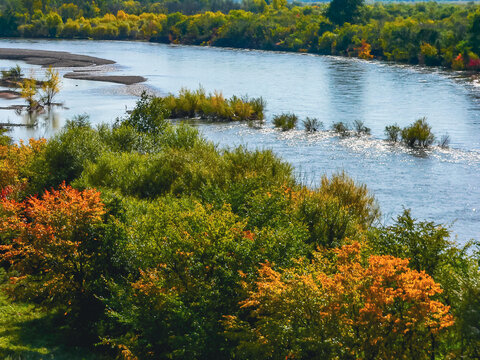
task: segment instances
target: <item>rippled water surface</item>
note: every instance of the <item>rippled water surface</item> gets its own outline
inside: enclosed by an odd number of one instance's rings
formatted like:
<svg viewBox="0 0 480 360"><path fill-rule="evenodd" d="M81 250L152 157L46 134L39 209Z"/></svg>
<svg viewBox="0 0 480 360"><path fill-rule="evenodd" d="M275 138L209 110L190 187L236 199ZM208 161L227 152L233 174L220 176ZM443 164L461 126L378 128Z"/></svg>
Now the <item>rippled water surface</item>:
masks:
<svg viewBox="0 0 480 360"><path fill-rule="evenodd" d="M450 72L332 57L167 45L133 42L53 41L0 40L0 46L65 51L116 60L117 64L102 69L107 72L129 75L140 75L149 79L145 84L128 86L98 82L64 79L62 91L58 99L66 105L34 129L16 128L12 135L17 139L53 135L64 123L65 119L77 114L88 113L93 123L110 122L134 106L137 96L144 88L159 94L174 93L183 87L194 89L201 84L207 91L220 90L225 96L236 95L262 96L267 101L267 121L261 129L251 128L244 124L198 124L206 137L223 146L245 145L250 148L270 149L294 165L300 179L314 187L322 175L344 170L355 179L366 184L379 201L385 222L389 222L405 208L411 208L415 217L449 225L461 243L471 238L480 239L480 89L473 80ZM451 137L450 149L433 148L420 154L383 142L385 126L394 123L405 126L422 116L426 116L437 138L446 133ZM326 131L310 135L300 129L283 133L273 129L270 120L272 115L282 112L294 112L301 117L317 117L328 129L333 122L360 120L372 129L372 136L341 139ZM1 110L0 122L22 120L12 111ZM40 67L22 64L34 73L41 74ZM22 102L0 100L0 107ZM13 62L0 60L0 68L12 66ZM63 74L71 69L59 69Z"/></svg>

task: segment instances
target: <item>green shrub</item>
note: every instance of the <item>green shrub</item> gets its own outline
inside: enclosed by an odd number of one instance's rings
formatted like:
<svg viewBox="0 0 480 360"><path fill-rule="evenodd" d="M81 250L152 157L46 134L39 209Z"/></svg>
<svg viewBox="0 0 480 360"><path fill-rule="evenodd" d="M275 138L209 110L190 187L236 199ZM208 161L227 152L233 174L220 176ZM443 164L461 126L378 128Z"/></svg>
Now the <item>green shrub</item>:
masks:
<svg viewBox="0 0 480 360"><path fill-rule="evenodd" d="M365 135L369 135L371 131L371 129L365 126L362 120L354 120L353 124L354 128L355 131L358 136L363 134Z"/></svg>
<svg viewBox="0 0 480 360"><path fill-rule="evenodd" d="M430 146L434 141L435 137L431 131L431 128L426 121L426 117L419 119L413 124L409 126L404 128L401 132L402 140L408 147L418 147L425 148Z"/></svg>
<svg viewBox="0 0 480 360"><path fill-rule="evenodd" d="M6 132L7 134L9 130L7 128L0 126L0 146L5 145L10 145L12 142L12 140L10 136L6 135Z"/></svg>
<svg viewBox="0 0 480 360"><path fill-rule="evenodd" d="M397 124L392 125L386 126L384 132L387 137L387 140L392 142L396 142L398 141L402 130L401 129Z"/></svg>
<svg viewBox="0 0 480 360"><path fill-rule="evenodd" d="M348 125L343 122L335 122L337 123L333 123L332 128L333 131L338 134L342 137L347 137L349 134L349 129Z"/></svg>
<svg viewBox="0 0 480 360"><path fill-rule="evenodd" d="M405 210L402 214L398 216L394 224L389 226L380 227L375 237L370 240L374 249L377 253L397 256L410 259L410 266L414 269L420 271L424 271L433 276L437 275L444 263L448 262L453 259L450 249L453 249L454 243L449 240L450 234L447 228L441 225L426 221L418 221L412 217L410 210Z"/></svg>
<svg viewBox="0 0 480 360"><path fill-rule="evenodd" d="M362 232L367 231L372 224L379 219L380 213L378 205L374 197L370 195L365 185L357 184L344 173L332 175L330 179L323 175L320 188L314 191L304 189L300 193L297 209L297 215L308 227L310 234L309 242L318 245L330 247L339 247L347 237L351 239L357 238L362 235Z"/></svg>
<svg viewBox="0 0 480 360"><path fill-rule="evenodd" d="M15 83L21 81L23 77L23 75L21 67L18 64L14 67L12 67L8 70L2 70L1 72L2 76L2 80L3 80Z"/></svg>
<svg viewBox="0 0 480 360"><path fill-rule="evenodd" d="M275 115L273 118L273 123L276 128L281 128L282 131L285 131L293 129L296 125L298 121L298 117L294 114L290 113L284 113L279 115Z"/></svg>
<svg viewBox="0 0 480 360"><path fill-rule="evenodd" d="M31 185L39 192L52 187L56 187L64 181L69 183L79 177L87 163L95 161L106 149L105 145L102 141L98 131L94 130L88 123L87 119L83 116L79 116L67 122L66 126L55 136L49 140L45 148L44 155L41 160L35 166L36 175L31 181Z"/></svg>
<svg viewBox="0 0 480 360"><path fill-rule="evenodd" d="M132 153L116 153L106 152L94 162L89 163L76 185L86 187L98 187L116 189L126 196L132 195L144 198L153 198L170 192L176 194L198 194L202 189L215 181L222 181L219 175L221 168L221 158L215 148L210 144L199 143L188 149L166 147L160 152L148 154Z"/></svg>
<svg viewBox="0 0 480 360"><path fill-rule="evenodd" d="M129 126L139 132L144 133L157 134L163 132L167 124L166 118L170 117L170 112L162 98L149 96L144 91L137 102L135 107L129 116L123 119L117 119L116 126L124 125Z"/></svg>
<svg viewBox="0 0 480 360"><path fill-rule="evenodd" d="M153 202L132 202L127 217L130 221L126 225L132 257L140 270L129 287L113 282L110 288L113 296L105 300L110 310L111 332L108 336L116 345L122 345L138 358L165 358L228 359L229 345L224 336L221 322L225 314L239 313L239 303L247 295L242 283L256 277L258 264L267 261L277 261L286 265L290 263L290 256L305 254L299 241L284 231L274 229L255 232L246 230L244 222L231 212L228 204L216 209L185 198L168 198ZM290 245L285 239L296 242ZM284 254L281 250L286 247L288 251ZM293 251L298 246L300 251Z"/></svg>
<svg viewBox="0 0 480 360"><path fill-rule="evenodd" d="M323 128L323 123L317 119L308 117L303 121L303 124L306 132L316 132L322 128Z"/></svg>

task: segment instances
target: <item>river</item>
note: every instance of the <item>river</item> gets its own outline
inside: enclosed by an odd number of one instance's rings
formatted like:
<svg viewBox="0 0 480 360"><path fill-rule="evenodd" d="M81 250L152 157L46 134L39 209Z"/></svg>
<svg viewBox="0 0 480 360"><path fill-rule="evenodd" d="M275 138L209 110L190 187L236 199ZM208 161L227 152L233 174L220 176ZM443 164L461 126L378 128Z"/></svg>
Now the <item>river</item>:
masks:
<svg viewBox="0 0 480 360"><path fill-rule="evenodd" d="M115 60L117 64L102 67L102 71L123 75L139 75L148 78L146 83L127 86L103 82L63 79L61 92L57 99L66 105L34 129L16 128L11 134L16 140L51 135L60 129L66 119L78 114L88 113L92 123L111 122L133 107L143 89L160 94L175 93L183 87L195 89L201 85L208 91L220 90L225 96L238 95L261 96L267 101L267 120L261 128L253 128L243 123L214 124L196 123L207 138L222 146L244 145L249 148L271 149L282 158L294 165L300 180L314 187L323 174L345 171L358 182L365 183L378 200L383 214L382 222L388 223L406 208L410 208L416 218L447 224L461 243L473 238L480 240L480 89L475 82L454 72L327 56L169 45L137 42L0 39L0 47L9 47L64 51ZM404 127L424 115L438 138L445 133L451 137L450 149L435 147L423 153L385 143L384 127L396 123ZM328 130L333 122L361 120L371 129L371 137L352 137L341 139L327 131L307 135L300 124L297 130L282 133L272 127L271 116L282 112L295 112L300 118L317 117ZM22 120L12 111L1 110L0 122ZM22 63L22 67L39 76L44 72L39 67ZM21 100L0 100L0 106L20 104ZM0 69L12 66L15 62L0 60ZM59 69L62 74L71 69Z"/></svg>

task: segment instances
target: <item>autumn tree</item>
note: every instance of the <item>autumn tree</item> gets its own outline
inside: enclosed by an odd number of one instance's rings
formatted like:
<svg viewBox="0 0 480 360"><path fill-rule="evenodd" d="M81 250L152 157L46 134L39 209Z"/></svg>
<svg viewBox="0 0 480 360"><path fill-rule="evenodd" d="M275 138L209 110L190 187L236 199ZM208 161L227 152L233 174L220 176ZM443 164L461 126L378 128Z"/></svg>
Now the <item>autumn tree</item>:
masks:
<svg viewBox="0 0 480 360"><path fill-rule="evenodd" d="M38 105L38 102L35 97L36 97L38 91L37 88L37 83L35 79L33 78L26 78L21 82L19 83L21 95L21 97L25 99L27 103L27 110L30 112L35 111Z"/></svg>
<svg viewBox="0 0 480 360"><path fill-rule="evenodd" d="M435 340L440 332L453 324L453 318L449 313L449 307L435 299L443 290L427 273L411 270L408 266L408 260L387 256L373 255L365 258L360 244L356 242L334 250L315 252L312 261L299 260L296 267L275 271L269 263L263 264L259 271L259 277L248 298L240 304L244 309L251 309L251 319L245 321L233 316L225 317L226 335L238 342L237 352L240 357L253 358L285 359L289 358L304 359L312 358L333 359L397 359L404 358L429 359L435 352Z"/></svg>
<svg viewBox="0 0 480 360"><path fill-rule="evenodd" d="M30 139L27 145L21 140L19 144L0 144L0 189L10 188L8 191L17 196L29 193L30 180L35 177L40 177L40 175L34 171L34 164L36 160L42 158L46 144L46 139Z"/></svg>
<svg viewBox="0 0 480 360"><path fill-rule="evenodd" d="M42 96L42 102L47 106L51 106L54 98L59 92L61 87L61 82L60 77L58 71L56 71L50 66L46 71L46 79L42 83L41 88L43 93Z"/></svg>
<svg viewBox="0 0 480 360"><path fill-rule="evenodd" d="M0 247L0 260L9 264L11 286L10 291L15 298L30 300L49 308L64 308L67 314L72 312L81 317L95 310L91 308L94 301L90 286L99 276L92 267L93 260L101 255L97 253L99 246L98 234L105 211L98 192L94 190L78 191L63 183L58 190L47 191L40 197L31 197L22 202L17 202L5 193L0 199L0 233L9 235L3 238Z"/></svg>

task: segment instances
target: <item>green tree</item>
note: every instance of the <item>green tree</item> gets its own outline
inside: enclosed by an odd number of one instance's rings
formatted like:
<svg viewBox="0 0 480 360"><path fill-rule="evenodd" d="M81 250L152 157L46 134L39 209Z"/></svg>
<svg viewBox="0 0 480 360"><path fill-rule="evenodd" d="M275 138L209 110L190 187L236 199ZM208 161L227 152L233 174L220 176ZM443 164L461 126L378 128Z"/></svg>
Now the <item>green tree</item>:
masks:
<svg viewBox="0 0 480 360"><path fill-rule="evenodd" d="M336 24L340 25L346 22L353 22L359 14L359 9L363 4L363 0L332 0L329 5L327 9L326 15L330 21Z"/></svg>
<svg viewBox="0 0 480 360"><path fill-rule="evenodd" d="M58 13L54 12L50 12L46 17L46 24L48 29L48 33L50 37L55 37L60 31L63 24L63 23L62 19Z"/></svg>

